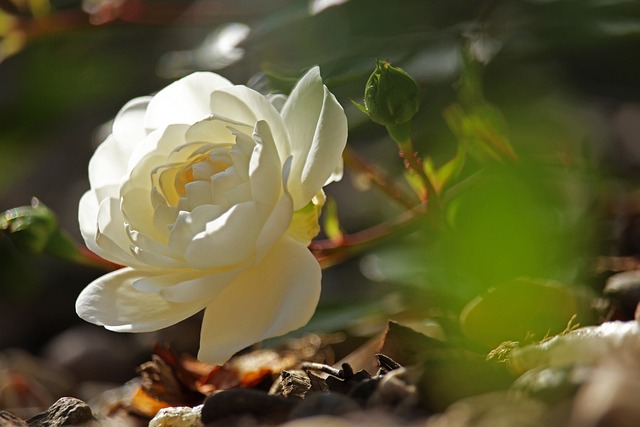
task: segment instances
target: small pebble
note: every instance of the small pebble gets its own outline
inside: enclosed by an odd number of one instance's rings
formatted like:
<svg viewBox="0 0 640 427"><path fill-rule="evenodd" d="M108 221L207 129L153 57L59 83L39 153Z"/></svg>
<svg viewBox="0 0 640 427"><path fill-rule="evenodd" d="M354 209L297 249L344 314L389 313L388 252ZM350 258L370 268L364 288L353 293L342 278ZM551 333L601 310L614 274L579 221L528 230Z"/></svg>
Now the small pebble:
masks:
<svg viewBox="0 0 640 427"><path fill-rule="evenodd" d="M203 405L199 405L195 407L173 407L161 409L155 417L149 422L149 427L202 427L201 414Z"/></svg>
<svg viewBox="0 0 640 427"><path fill-rule="evenodd" d="M62 397L44 412L35 415L27 420L28 427L47 427L76 426L81 425L95 420L90 407L84 401L70 397Z"/></svg>

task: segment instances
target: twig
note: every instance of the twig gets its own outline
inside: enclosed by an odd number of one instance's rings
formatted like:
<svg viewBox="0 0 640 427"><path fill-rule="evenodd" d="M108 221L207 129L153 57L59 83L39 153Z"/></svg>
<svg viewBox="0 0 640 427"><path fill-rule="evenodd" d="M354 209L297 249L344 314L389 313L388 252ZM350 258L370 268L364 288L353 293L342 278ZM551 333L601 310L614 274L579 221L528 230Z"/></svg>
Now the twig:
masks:
<svg viewBox="0 0 640 427"><path fill-rule="evenodd" d="M373 183L393 200L410 210L416 206L416 200L408 194L391 180L387 173L375 165L368 163L353 150L347 147L343 154L344 161L346 166L356 171L364 173Z"/></svg>
<svg viewBox="0 0 640 427"><path fill-rule="evenodd" d="M345 235L338 241L330 239L315 241L310 244L309 248L316 257L322 268L326 268L339 263L351 257L381 244L392 238L402 234L406 234L414 230L423 218L426 211L426 205L422 204L412 209L404 212L392 220L355 233Z"/></svg>
<svg viewBox="0 0 640 427"><path fill-rule="evenodd" d="M409 139L405 147L400 148L399 153L404 162L406 168L410 171L416 173L425 187L426 191L421 198L425 203L431 198L432 203L439 196L433 184L425 172L422 163L422 161L413 146L412 140Z"/></svg>

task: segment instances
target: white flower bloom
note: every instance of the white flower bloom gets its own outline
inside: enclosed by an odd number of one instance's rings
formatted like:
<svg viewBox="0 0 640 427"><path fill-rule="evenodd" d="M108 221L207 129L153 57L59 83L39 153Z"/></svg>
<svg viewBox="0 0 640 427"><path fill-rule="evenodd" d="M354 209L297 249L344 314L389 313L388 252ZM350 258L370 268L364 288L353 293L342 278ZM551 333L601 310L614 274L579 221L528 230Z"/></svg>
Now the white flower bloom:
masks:
<svg viewBox="0 0 640 427"><path fill-rule="evenodd" d="M222 363L239 350L258 341L283 334L305 325L315 310L320 292L321 269L307 246L318 231L317 218L324 200L323 185L341 178L342 154L347 139L347 123L342 107L323 84L317 66L301 78L279 112L266 96L212 73L194 73L166 87L152 97L137 98L125 105L115 118L111 135L99 146L89 164L90 189L79 202L79 225L87 246L103 258L126 267L100 277L82 291L75 306L80 318L115 331L146 332L172 325L204 309L199 359L211 363Z"/></svg>

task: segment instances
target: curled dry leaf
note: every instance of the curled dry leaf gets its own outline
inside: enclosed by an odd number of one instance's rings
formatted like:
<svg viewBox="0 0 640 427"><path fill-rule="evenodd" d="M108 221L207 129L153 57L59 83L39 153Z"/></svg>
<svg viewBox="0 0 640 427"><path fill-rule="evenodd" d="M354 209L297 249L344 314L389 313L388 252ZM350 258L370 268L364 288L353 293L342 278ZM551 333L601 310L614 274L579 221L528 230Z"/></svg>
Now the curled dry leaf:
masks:
<svg viewBox="0 0 640 427"><path fill-rule="evenodd" d="M302 360L310 359L315 355L325 355L322 339L315 335L309 335L287 342L277 349L259 349L236 356L223 365L212 365L202 362L187 354L177 356L168 346L156 345L152 360L141 365L138 369L141 379L141 384L135 391L131 399L129 410L140 415L151 418L161 409L174 406L193 406L201 403L205 397L218 391L236 388L255 388L268 389L282 371L292 368Z"/></svg>

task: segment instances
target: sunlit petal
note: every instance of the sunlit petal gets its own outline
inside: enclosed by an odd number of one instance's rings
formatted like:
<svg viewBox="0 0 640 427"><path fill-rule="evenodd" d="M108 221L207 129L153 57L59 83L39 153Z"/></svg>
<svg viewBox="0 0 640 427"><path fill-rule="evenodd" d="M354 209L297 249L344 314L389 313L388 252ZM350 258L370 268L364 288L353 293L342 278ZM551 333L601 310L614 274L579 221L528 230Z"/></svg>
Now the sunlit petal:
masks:
<svg viewBox="0 0 640 427"><path fill-rule="evenodd" d="M132 171L145 157L154 156L165 159L169 158L170 154L187 142L185 136L190 126L184 125L169 125L152 132L142 141L135 148L130 157L127 170Z"/></svg>
<svg viewBox="0 0 640 427"><path fill-rule="evenodd" d="M172 228L170 233L168 245L171 251L175 254L183 255L195 235L205 230L206 224L219 217L224 211L220 206L210 205L204 205L198 207L191 212L181 211L179 214L175 224Z"/></svg>
<svg viewBox="0 0 640 427"><path fill-rule="evenodd" d="M216 219L206 224L205 230L195 235L185 251L184 258L189 265L195 268L217 268L241 263L254 254L255 243L262 225L262 221L254 202L246 202L233 207Z"/></svg>
<svg viewBox="0 0 640 427"><path fill-rule="evenodd" d="M234 139L231 128L238 129L249 134L254 126L239 122L214 116L200 121L190 127L185 136L186 142L204 142L222 145L233 145Z"/></svg>
<svg viewBox="0 0 640 427"><path fill-rule="evenodd" d="M102 257L116 264L132 266L137 266L140 264L131 254L129 248L130 244L120 209L118 199L114 198L108 198L101 201L95 216L96 223L94 224L95 232L92 244L87 246ZM85 195L80 205L80 209L86 209L91 214L90 210L95 208L91 201L90 196ZM85 239L91 236L87 235Z"/></svg>
<svg viewBox="0 0 640 427"><path fill-rule="evenodd" d="M103 250L96 244L97 224L97 220L100 202L94 190L89 190L82 196L79 202L78 213L79 227L84 241L87 247L93 252L104 257Z"/></svg>
<svg viewBox="0 0 640 427"><path fill-rule="evenodd" d="M256 242L256 255L255 262L259 263L268 252L276 241L280 239L290 226L293 213L293 203L290 195L284 194L280 199L271 213L260 233Z"/></svg>
<svg viewBox="0 0 640 427"><path fill-rule="evenodd" d="M260 264L248 269L229 286L224 289L206 308L201 334L201 345L198 358L203 361L214 364L222 363L238 351L260 340L281 335L298 328L307 323L315 310L320 293L321 271L317 262L307 248L292 239L285 238L278 242Z"/></svg>
<svg viewBox="0 0 640 427"><path fill-rule="evenodd" d="M242 272L241 268L215 272L187 271L183 271L173 274L143 278L133 283L134 288L144 292L153 292L158 293L167 300L173 302L190 302L200 300L210 300L214 298Z"/></svg>
<svg viewBox="0 0 640 427"><path fill-rule="evenodd" d="M289 138L288 133L281 115L271 102L265 97L259 93L245 86L234 86L214 92L211 97L211 109L213 113L225 117L230 117L243 123L249 123L254 124L261 120L266 121L269 125L280 156L281 162L284 162L290 153Z"/></svg>
<svg viewBox="0 0 640 427"><path fill-rule="evenodd" d="M103 326L111 330L121 332L145 332L157 330L174 324L191 316L201 310L206 305L207 301L200 300L186 303L177 303L168 301L158 294L141 292L132 286L133 282L153 276L148 273L134 270L130 268L124 268L100 277L85 288L79 296L76 302L76 311L81 318L91 323Z"/></svg>
<svg viewBox="0 0 640 427"><path fill-rule="evenodd" d="M213 91L232 85L228 80L216 74L207 72L198 72L187 76L175 82L163 89L155 95L149 104L145 118L145 124L148 129L156 129L171 124L192 124L209 116L212 112L210 108L210 96Z"/></svg>
<svg viewBox="0 0 640 427"><path fill-rule="evenodd" d="M259 121L256 126L254 134L256 145L249 166L249 171L253 200L265 205L270 209L275 204L279 197L282 189L281 171L282 167L269 125L264 121Z"/></svg>
<svg viewBox="0 0 640 427"><path fill-rule="evenodd" d="M142 140L146 137L147 133L144 122L144 117L146 113L148 105L152 97L146 96L133 99L126 104L115 117L112 128L112 134L121 146L121 149L126 152L128 149L128 155L130 155L136 143Z"/></svg>
<svg viewBox="0 0 640 427"><path fill-rule="evenodd" d="M294 200L294 209L301 209L319 192L325 183L340 176L342 155L347 139L347 123L344 111L335 98L322 83L318 67L314 67L303 76L292 92L283 109L282 115L289 131L291 150L293 161L289 187Z"/></svg>

